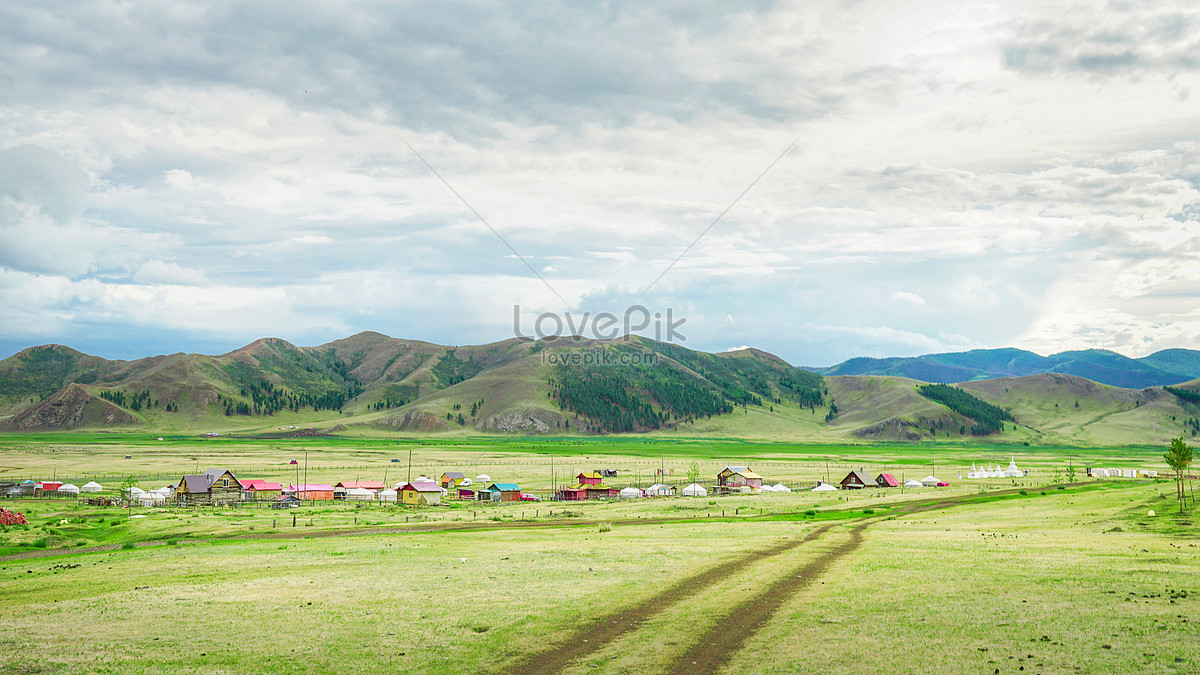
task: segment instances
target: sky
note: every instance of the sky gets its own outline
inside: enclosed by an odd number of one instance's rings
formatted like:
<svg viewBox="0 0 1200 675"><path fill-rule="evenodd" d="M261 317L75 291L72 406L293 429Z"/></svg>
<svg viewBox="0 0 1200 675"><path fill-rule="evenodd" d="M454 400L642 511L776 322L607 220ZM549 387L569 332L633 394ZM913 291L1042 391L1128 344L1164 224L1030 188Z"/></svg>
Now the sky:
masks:
<svg viewBox="0 0 1200 675"><path fill-rule="evenodd" d="M171 352L223 353L268 335L310 347L366 330L445 344L482 344L570 325L603 337L627 317L638 332L709 352L755 346L797 365L827 366L855 356L896 356L1010 346L1047 354L1074 349L1105 348L1136 357L1170 347L1200 348L1200 6L1184 2L843 2L612 1L608 2L71 2L10 0L0 5L0 357L47 342L124 360Z"/></svg>

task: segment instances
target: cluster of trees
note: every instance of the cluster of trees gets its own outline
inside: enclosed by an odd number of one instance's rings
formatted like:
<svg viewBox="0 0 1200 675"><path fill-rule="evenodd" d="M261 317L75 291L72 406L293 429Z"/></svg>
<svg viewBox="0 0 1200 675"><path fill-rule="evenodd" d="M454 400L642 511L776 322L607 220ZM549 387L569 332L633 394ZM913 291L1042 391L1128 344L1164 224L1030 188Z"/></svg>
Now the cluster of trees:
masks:
<svg viewBox="0 0 1200 675"><path fill-rule="evenodd" d="M1181 400L1188 403L1200 405L1200 391L1164 386L1163 389L1168 392L1174 395Z"/></svg>
<svg viewBox="0 0 1200 675"><path fill-rule="evenodd" d="M484 369L485 365L474 361L474 355L469 355L467 360L463 360L457 357L456 350L451 350L440 359L432 368L432 372L443 385L448 387L471 378Z"/></svg>
<svg viewBox="0 0 1200 675"><path fill-rule="evenodd" d="M729 358L703 352L692 351L671 343L655 343L651 346L655 351L676 361L716 385L723 396L735 405L763 405L763 398L781 403L783 396L792 399L804 407L814 408L824 405L826 392L824 380L821 375L796 368L781 362L777 363L757 358Z"/></svg>
<svg viewBox="0 0 1200 675"><path fill-rule="evenodd" d="M148 408L158 406L158 401L152 398L150 391L147 389L130 395L120 390L101 390L99 393L100 397L122 407L127 407L135 411L141 410L143 407Z"/></svg>
<svg viewBox="0 0 1200 675"><path fill-rule="evenodd" d="M677 420L691 421L697 418L729 413L733 412L733 406L719 393L688 377L679 371L672 369L663 369L649 374L645 389Z"/></svg>
<svg viewBox="0 0 1200 675"><path fill-rule="evenodd" d="M612 432L629 432L638 429L658 429L667 419L665 413L656 412L648 402L638 395L631 393L633 383L623 369L609 368L602 369L572 368L559 368L553 391L561 409L572 411L589 419L592 428Z"/></svg>
<svg viewBox="0 0 1200 675"><path fill-rule="evenodd" d="M362 386L353 381L345 387L317 392L294 392L281 387L277 387L269 381L262 380L255 382L244 382L240 392L241 396L249 399L249 401L238 401L218 396L218 401L224 403L226 415L272 415L283 410L295 412L310 408L314 411L327 410L341 410L346 401L362 393Z"/></svg>
<svg viewBox="0 0 1200 675"><path fill-rule="evenodd" d="M371 405L371 408L376 411L384 409L390 409L394 407L400 407L408 404L413 399L404 397L394 398L390 396Z"/></svg>
<svg viewBox="0 0 1200 675"><path fill-rule="evenodd" d="M918 393L940 403L975 422L971 430L972 435L983 436L1003 430L1003 421L1013 421L1012 415L1007 411L983 401L956 387L942 384L927 384L917 386Z"/></svg>

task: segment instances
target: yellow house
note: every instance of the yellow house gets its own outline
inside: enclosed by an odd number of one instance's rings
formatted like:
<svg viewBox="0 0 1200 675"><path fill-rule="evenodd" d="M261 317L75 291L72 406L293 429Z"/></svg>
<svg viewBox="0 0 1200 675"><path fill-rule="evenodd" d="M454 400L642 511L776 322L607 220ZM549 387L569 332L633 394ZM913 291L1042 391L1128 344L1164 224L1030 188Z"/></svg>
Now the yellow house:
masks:
<svg viewBox="0 0 1200 675"><path fill-rule="evenodd" d="M431 482L406 483L398 488L401 503L413 506L434 505L439 504L442 494L442 489L438 484Z"/></svg>

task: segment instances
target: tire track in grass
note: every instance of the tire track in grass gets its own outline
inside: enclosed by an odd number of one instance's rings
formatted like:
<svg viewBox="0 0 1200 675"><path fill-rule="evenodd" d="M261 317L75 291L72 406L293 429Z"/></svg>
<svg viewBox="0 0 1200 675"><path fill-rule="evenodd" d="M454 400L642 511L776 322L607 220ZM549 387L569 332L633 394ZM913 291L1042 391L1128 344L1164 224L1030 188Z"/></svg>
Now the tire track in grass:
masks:
<svg viewBox="0 0 1200 675"><path fill-rule="evenodd" d="M574 662L602 649L615 640L662 613L664 608L694 596L697 591L720 582L753 563L791 550L820 537L834 525L825 525L814 530L800 540L788 540L767 549L749 553L725 562L676 582L666 589L631 606L581 626L559 644L534 653L522 655L517 662L502 671L514 675L526 675L562 672Z"/></svg>
<svg viewBox="0 0 1200 675"><path fill-rule="evenodd" d="M855 551L862 543L862 532L873 523L864 522L851 529L849 540L837 546L830 552L780 578L756 595L739 603L717 620L713 627L702 633L693 645L674 659L664 672L715 672L727 665L731 658L796 594L821 576L833 563Z"/></svg>

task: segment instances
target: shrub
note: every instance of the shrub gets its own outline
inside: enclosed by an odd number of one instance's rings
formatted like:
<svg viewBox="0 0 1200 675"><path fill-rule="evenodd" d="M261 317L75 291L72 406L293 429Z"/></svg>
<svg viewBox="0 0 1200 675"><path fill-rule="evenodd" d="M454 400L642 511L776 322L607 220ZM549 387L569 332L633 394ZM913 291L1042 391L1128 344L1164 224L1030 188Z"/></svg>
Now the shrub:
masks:
<svg viewBox="0 0 1200 675"><path fill-rule="evenodd" d="M135 548L135 544L132 542L127 542L123 544L122 545L121 549L126 550L131 550Z"/></svg>
<svg viewBox="0 0 1200 675"><path fill-rule="evenodd" d="M863 514L868 515L869 515L874 513L874 509L870 508L865 508L867 509L863 509Z"/></svg>
<svg viewBox="0 0 1200 675"><path fill-rule="evenodd" d="M811 509L810 510L806 510L804 513L805 516L810 516L808 517L814 516L816 515L816 511Z"/></svg>
<svg viewBox="0 0 1200 675"><path fill-rule="evenodd" d="M167 541L167 545L171 546L175 546L179 544L179 540L177 539L170 539Z"/></svg>
<svg viewBox="0 0 1200 675"><path fill-rule="evenodd" d="M48 538L44 537L33 541L30 545L36 548L46 548L48 545Z"/></svg>
<svg viewBox="0 0 1200 675"><path fill-rule="evenodd" d="M1023 495L1027 495L1029 493L1025 490L1023 489L1019 491L1019 494Z"/></svg>
<svg viewBox="0 0 1200 675"><path fill-rule="evenodd" d="M613 527L611 523L604 522L599 524L599 532L603 533L612 531Z"/></svg>

